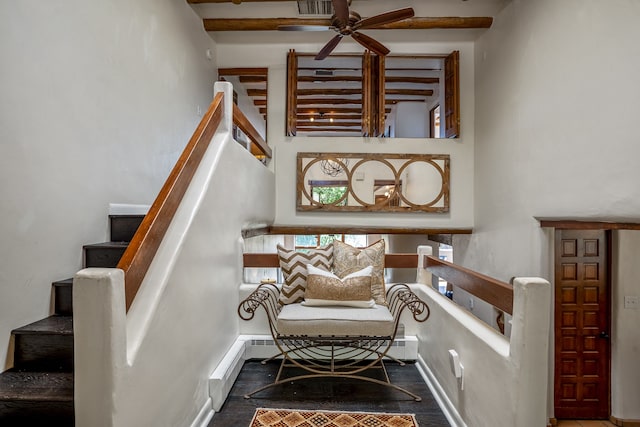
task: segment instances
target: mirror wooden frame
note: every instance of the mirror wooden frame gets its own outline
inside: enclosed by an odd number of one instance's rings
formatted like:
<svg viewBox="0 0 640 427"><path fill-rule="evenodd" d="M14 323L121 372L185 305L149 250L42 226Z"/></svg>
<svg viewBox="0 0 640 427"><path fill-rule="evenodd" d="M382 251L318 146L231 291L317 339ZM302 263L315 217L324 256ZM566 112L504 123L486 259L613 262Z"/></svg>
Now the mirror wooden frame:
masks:
<svg viewBox="0 0 640 427"><path fill-rule="evenodd" d="M297 181L296 207L298 211L361 212L415 212L444 213L449 212L450 186L450 155L374 153L306 153L302 152L297 154ZM387 201L375 202L375 195L373 203L365 201L354 187L354 180L361 180L357 173L364 173L361 168L368 162L378 162L386 166L393 174L394 190L399 189L394 193L395 201L390 196ZM424 203L415 203L411 201L406 190L408 186L402 180L411 166L420 162L434 169L438 178L432 182L424 182L436 188L437 194L430 200ZM346 187L344 194L329 204L314 199L309 189L312 182L322 182L325 186L329 182L339 183L341 187ZM328 174L324 181L311 180L311 168L316 165L321 168L323 164L332 166L336 172L333 176ZM387 176L380 179L373 179L372 183L390 180ZM347 198L350 204L345 204Z"/></svg>

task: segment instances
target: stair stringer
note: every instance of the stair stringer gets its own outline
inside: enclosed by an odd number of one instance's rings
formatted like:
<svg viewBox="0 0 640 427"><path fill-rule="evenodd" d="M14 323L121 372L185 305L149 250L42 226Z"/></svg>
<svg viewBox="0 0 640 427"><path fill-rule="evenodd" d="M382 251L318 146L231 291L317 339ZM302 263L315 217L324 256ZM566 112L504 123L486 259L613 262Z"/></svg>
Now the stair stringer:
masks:
<svg viewBox="0 0 640 427"><path fill-rule="evenodd" d="M76 360L87 359L80 363L84 368L76 374L76 422L78 426L165 425L190 425L194 420L209 418L202 410L210 402L208 380L238 336L238 288L242 278L242 245L241 230L252 224L271 224L275 215L275 180L273 174L231 138L231 84L224 84L225 106L223 124L214 137L174 217L128 314L121 309L106 321L101 320L102 316L81 311L81 318L75 317L75 323L103 322L93 327L76 329ZM78 273L74 284L85 289L74 294L74 306L85 304L84 299L99 298L99 291L92 288L101 284L100 280L91 280L94 273L116 277L107 270L98 271L84 270ZM103 364L103 352L111 353L112 364L104 373L88 368L93 365L100 369ZM109 340L108 333L88 335L87 331L96 331L102 329L114 329L113 334L123 339ZM90 402L101 402L102 408L91 408ZM114 283L109 287L115 289L124 287L124 283ZM109 378L96 378L96 372Z"/></svg>

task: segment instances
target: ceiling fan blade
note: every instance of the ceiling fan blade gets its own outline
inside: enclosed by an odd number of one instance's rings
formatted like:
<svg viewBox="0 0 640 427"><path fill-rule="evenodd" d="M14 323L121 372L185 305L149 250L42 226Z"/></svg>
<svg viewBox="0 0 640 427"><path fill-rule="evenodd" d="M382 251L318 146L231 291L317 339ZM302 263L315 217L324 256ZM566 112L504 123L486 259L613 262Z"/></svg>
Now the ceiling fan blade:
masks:
<svg viewBox="0 0 640 427"><path fill-rule="evenodd" d="M367 49L381 56L385 56L391 51L379 42L372 38L362 33L354 32L350 35L353 39Z"/></svg>
<svg viewBox="0 0 640 427"><path fill-rule="evenodd" d="M335 48L341 40L343 36L340 34L338 34L329 41L320 51L317 55L316 54L315 60L322 60L328 56Z"/></svg>
<svg viewBox="0 0 640 427"><path fill-rule="evenodd" d="M283 31L327 31L331 29L331 26L311 25L279 25L276 30Z"/></svg>
<svg viewBox="0 0 640 427"><path fill-rule="evenodd" d="M332 0L332 2L336 18L340 23L341 28L347 25L349 21L349 9L348 0Z"/></svg>
<svg viewBox="0 0 640 427"><path fill-rule="evenodd" d="M400 9L383 13L372 17L362 19L354 24L354 29L369 28L373 27L387 24L399 21L406 19L411 18L415 15L413 8L403 8L405 9Z"/></svg>

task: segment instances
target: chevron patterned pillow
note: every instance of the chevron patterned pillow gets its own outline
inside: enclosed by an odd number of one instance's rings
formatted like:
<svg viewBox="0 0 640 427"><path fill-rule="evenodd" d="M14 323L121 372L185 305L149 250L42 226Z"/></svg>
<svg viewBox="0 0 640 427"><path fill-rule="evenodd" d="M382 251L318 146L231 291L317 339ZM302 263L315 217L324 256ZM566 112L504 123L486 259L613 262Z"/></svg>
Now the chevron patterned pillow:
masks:
<svg viewBox="0 0 640 427"><path fill-rule="evenodd" d="M287 249L279 245L277 247L280 266L284 277L284 282L279 299L279 303L285 305L303 301L306 287L307 273L307 263L327 271L331 271L333 260L333 245L330 244L326 246L312 249L305 253Z"/></svg>

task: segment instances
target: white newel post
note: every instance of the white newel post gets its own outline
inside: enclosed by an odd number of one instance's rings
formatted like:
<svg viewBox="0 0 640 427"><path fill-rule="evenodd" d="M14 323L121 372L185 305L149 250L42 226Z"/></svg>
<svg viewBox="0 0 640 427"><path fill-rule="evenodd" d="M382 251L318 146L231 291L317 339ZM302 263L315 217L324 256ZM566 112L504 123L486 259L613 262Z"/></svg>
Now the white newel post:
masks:
<svg viewBox="0 0 640 427"><path fill-rule="evenodd" d="M124 272L118 269L104 268L87 268L75 274L73 286L74 336L74 376L75 423L76 427L114 427L116 380L117 376L126 366L126 317L124 283Z"/></svg>
<svg viewBox="0 0 640 427"><path fill-rule="evenodd" d="M231 132L233 128L233 85L229 82L223 82L219 81L214 83L214 95L220 92L224 92L224 102L223 100L224 108L223 117L220 124L219 129L223 130L227 130ZM235 135L232 136L235 138Z"/></svg>
<svg viewBox="0 0 640 427"><path fill-rule="evenodd" d="M516 383L516 422L515 427L538 427L547 425L547 393L548 387L549 347L551 297L551 286L549 282L540 278L515 278L514 283L514 301L512 327L510 342L510 354L514 369L514 379Z"/></svg>

